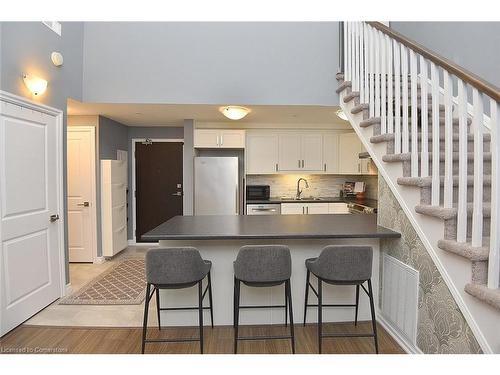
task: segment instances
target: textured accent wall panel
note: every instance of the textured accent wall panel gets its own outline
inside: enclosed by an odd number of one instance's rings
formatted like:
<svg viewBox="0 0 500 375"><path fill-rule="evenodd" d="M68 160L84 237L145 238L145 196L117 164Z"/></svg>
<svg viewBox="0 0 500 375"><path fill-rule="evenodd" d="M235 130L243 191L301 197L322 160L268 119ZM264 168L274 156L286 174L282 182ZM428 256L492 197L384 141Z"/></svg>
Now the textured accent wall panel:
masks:
<svg viewBox="0 0 500 375"><path fill-rule="evenodd" d="M416 346L417 328L418 290L419 276L419 272L387 254L383 254L383 267L382 286L381 307L383 316L412 344Z"/></svg>

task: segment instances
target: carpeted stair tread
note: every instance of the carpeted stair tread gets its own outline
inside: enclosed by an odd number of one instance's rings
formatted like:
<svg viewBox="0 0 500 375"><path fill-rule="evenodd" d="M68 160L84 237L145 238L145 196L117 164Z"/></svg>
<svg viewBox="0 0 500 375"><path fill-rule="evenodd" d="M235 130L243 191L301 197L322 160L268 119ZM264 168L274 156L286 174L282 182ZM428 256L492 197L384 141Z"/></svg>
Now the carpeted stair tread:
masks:
<svg viewBox="0 0 500 375"><path fill-rule="evenodd" d="M344 103L348 103L350 101L355 99L359 99L360 95L359 91L351 91L350 93L344 96L343 101Z"/></svg>
<svg viewBox="0 0 500 375"><path fill-rule="evenodd" d="M351 109L351 113L354 114L360 113L361 112L365 110L368 110L370 104L362 103L355 106Z"/></svg>
<svg viewBox="0 0 500 375"><path fill-rule="evenodd" d="M470 241L469 242L461 243L454 240L447 240L443 239L438 241L438 247L443 250L459 255L468 259L472 261L487 261L489 257L489 238L483 238L483 246L479 247L473 247Z"/></svg>
<svg viewBox="0 0 500 375"><path fill-rule="evenodd" d="M445 208L441 206L437 206L422 204L415 206L415 210L417 213L442 219L447 220L457 217L457 207L449 208ZM483 202L483 218L490 218L491 214L491 203L487 202ZM473 203L467 203L467 215L471 216L473 212Z"/></svg>
<svg viewBox="0 0 500 375"><path fill-rule="evenodd" d="M471 295L492 306L495 308L500 310L500 289L492 289L487 287L486 285L469 283L465 287L465 291Z"/></svg>
<svg viewBox="0 0 500 375"><path fill-rule="evenodd" d="M376 124L380 124L381 120L381 118L379 117L373 117L368 119L360 121L360 127L365 128Z"/></svg>
<svg viewBox="0 0 500 375"><path fill-rule="evenodd" d="M338 73L336 73L336 77L337 81L344 81L344 73L340 72Z"/></svg>
<svg viewBox="0 0 500 375"><path fill-rule="evenodd" d="M387 134L376 135L371 137L370 140L371 143L380 143L393 141L395 137L395 133L385 133ZM483 142L491 142L491 136L488 132L483 135ZM467 142L474 142L474 134L467 134ZM453 133L452 136L453 141L455 142L459 141L459 133ZM375 122L381 121L379 118L371 118L366 120L361 121L360 126L363 127L361 123L367 122L373 119L379 119ZM445 142L445 134L439 134L439 140ZM428 136L429 141L432 141L433 138L432 133L429 133ZM419 142L422 137L421 132L418 135ZM411 133L410 138L411 140Z"/></svg>
<svg viewBox="0 0 500 375"><path fill-rule="evenodd" d="M337 95L338 94L348 88L351 88L352 86L352 85L351 81L343 81L336 90Z"/></svg>

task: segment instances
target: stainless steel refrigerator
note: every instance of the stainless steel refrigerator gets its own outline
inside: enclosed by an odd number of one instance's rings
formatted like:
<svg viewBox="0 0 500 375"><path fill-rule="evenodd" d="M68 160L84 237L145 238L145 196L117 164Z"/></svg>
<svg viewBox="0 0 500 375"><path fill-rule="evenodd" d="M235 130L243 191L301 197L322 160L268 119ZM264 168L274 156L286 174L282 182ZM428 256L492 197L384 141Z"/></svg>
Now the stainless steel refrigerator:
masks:
<svg viewBox="0 0 500 375"><path fill-rule="evenodd" d="M238 215L240 212L240 195L239 172L238 157L195 157L194 170L194 215Z"/></svg>

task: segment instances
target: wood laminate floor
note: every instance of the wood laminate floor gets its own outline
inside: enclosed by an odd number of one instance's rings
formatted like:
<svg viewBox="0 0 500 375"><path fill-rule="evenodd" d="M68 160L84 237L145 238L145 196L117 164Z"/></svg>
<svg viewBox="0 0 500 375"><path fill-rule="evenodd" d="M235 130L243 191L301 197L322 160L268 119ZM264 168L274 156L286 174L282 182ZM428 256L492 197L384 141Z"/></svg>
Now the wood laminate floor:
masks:
<svg viewBox="0 0 500 375"><path fill-rule="evenodd" d="M22 325L0 339L0 353L73 353L92 354L96 353L111 354L129 354L140 353L142 328L127 328L51 327ZM323 352L334 354L374 354L373 338L328 338L323 340ZM205 327L205 354L230 354L233 350L233 327ZM240 341L238 345L240 354L291 354L290 340L258 341ZM295 325L296 354L317 354L317 334L316 325L312 324L307 326ZM185 354L199 354L199 342L190 343L155 343L146 345L146 353ZM163 328L161 332L156 328L149 328L148 333L149 338L198 337L198 328ZM324 324L324 332L361 333L370 332L371 323L363 322L356 327L351 323ZM405 353L379 324L378 329L380 354L398 354ZM275 335L284 334L289 331L281 326L240 327L240 335Z"/></svg>

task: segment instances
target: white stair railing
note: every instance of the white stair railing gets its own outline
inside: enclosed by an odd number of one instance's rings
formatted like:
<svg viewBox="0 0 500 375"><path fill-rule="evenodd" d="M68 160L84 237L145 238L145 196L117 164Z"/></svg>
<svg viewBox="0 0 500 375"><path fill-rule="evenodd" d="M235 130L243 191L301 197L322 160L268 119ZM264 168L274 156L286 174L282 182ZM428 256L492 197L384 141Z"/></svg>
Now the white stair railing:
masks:
<svg viewBox="0 0 500 375"><path fill-rule="evenodd" d="M369 118L380 118L380 134L394 134L394 153L411 153L410 177L431 177L431 205L457 209L457 242L467 242L468 193L468 175L473 175L472 214L470 240L474 247L489 246L488 288L500 288L500 162L500 130L499 115L500 89L490 84L446 59L441 57L379 23L373 22L344 22L344 79L352 82L352 91L359 91L361 103L369 103ZM489 130L484 127L484 116L489 117L491 144L491 200L490 233L483 233L484 213L483 191L484 185L484 165L483 134ZM454 154L453 145L454 135L458 137L458 165ZM455 177L458 181L458 195L454 201L453 190ZM473 137L473 157L469 157L468 142ZM468 126L469 116L467 106L473 107L472 124ZM444 135L444 148L439 141ZM453 118L458 118L458 129L454 122ZM490 243L483 243L489 235ZM472 97L467 96L472 91Z"/></svg>

